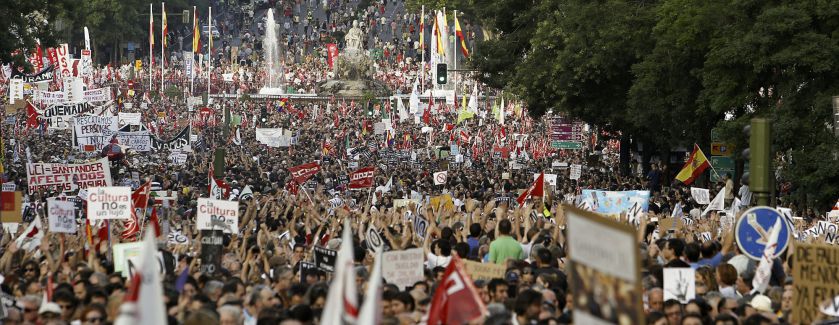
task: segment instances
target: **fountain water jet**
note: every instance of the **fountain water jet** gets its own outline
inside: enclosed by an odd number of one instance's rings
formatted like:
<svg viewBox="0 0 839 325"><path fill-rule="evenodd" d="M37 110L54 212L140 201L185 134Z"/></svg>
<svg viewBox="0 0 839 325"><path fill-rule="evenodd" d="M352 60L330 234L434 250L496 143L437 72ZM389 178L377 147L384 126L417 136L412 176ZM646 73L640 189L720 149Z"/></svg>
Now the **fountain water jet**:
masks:
<svg viewBox="0 0 839 325"><path fill-rule="evenodd" d="M260 89L259 94L272 95L284 93L283 84L284 70L280 62L280 55L277 31L277 25L274 18L273 8L267 11L265 24L266 32L263 41L264 64L266 65L266 71L268 76L268 80L264 87Z"/></svg>

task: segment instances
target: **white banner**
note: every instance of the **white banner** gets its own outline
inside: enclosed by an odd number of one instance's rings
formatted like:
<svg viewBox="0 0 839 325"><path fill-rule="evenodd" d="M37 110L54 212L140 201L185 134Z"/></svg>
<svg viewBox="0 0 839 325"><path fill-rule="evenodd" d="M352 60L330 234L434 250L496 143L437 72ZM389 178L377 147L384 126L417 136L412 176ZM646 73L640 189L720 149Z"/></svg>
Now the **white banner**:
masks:
<svg viewBox="0 0 839 325"><path fill-rule="evenodd" d="M260 143L264 144L270 147L286 147L290 146L292 134L290 130L285 130L278 128L256 128L255 130L256 140Z"/></svg>
<svg viewBox="0 0 839 325"><path fill-rule="evenodd" d="M136 132L118 132L117 137L120 144L129 147L138 152L146 152L151 151L152 146L150 133L147 131L138 131Z"/></svg>
<svg viewBox="0 0 839 325"><path fill-rule="evenodd" d="M103 147L109 143L112 138L118 131L118 118L114 116L77 116L72 119L74 127L74 142L75 146L78 150L87 152L100 151Z"/></svg>
<svg viewBox="0 0 839 325"><path fill-rule="evenodd" d="M84 91L83 97L85 101L92 102L101 102L108 101L112 100L112 92L109 86L104 88L101 88L89 90Z"/></svg>
<svg viewBox="0 0 839 325"><path fill-rule="evenodd" d="M66 192L74 191L79 188L85 189L93 187L111 186L112 182L109 164L107 158L102 158L92 162L81 164L37 163L33 163L27 164L28 193L32 194L39 190Z"/></svg>
<svg viewBox="0 0 839 325"><path fill-rule="evenodd" d="M87 198L87 216L89 220L122 219L130 219L132 210L131 191L130 187L96 187L90 189Z"/></svg>
<svg viewBox="0 0 839 325"><path fill-rule="evenodd" d="M191 80L194 78L193 73L194 54L190 51L184 51L183 54L184 61L184 66L185 72L187 76Z"/></svg>
<svg viewBox="0 0 839 325"><path fill-rule="evenodd" d="M48 198L48 210L49 232L58 233L71 233L73 234L77 232L77 224L75 218L75 207L74 202L58 200L54 198Z"/></svg>
<svg viewBox="0 0 839 325"><path fill-rule="evenodd" d="M544 183L552 186L556 186L557 184L557 175L555 174L545 174L544 181ZM533 179L534 181L538 178L540 174L533 174Z"/></svg>
<svg viewBox="0 0 839 325"><path fill-rule="evenodd" d="M238 216L238 201L232 201L216 200L205 198L199 198L197 209L197 224L198 230L207 230L222 229L226 233L239 233Z"/></svg>
<svg viewBox="0 0 839 325"><path fill-rule="evenodd" d="M33 101L36 102L42 103L47 105L51 105L65 102L66 98L64 93L59 91L53 92L43 91L35 89L37 90L33 90Z"/></svg>
<svg viewBox="0 0 839 325"><path fill-rule="evenodd" d="M65 96L67 101L70 102L76 103L85 101L84 96L85 93L84 88L84 82L82 78L72 77L68 77L63 79L63 83Z"/></svg>
<svg viewBox="0 0 839 325"><path fill-rule="evenodd" d="M382 274L383 278L399 287L401 290L413 285L418 281L424 280L423 267L424 256L422 247L400 251L389 251L383 253Z"/></svg>
<svg viewBox="0 0 839 325"><path fill-rule="evenodd" d="M111 101L100 106L94 106L86 102L79 103L72 103L52 105L42 111L37 112L42 115L39 119L45 119L47 122L47 127L52 130L70 129L72 117L83 114L98 115L102 115L104 112L110 115Z"/></svg>
<svg viewBox="0 0 839 325"><path fill-rule="evenodd" d="M24 84L23 80L19 79L10 79L9 99L11 104L14 104L15 100L23 100L24 92L23 94L24 88Z"/></svg>
<svg viewBox="0 0 839 325"><path fill-rule="evenodd" d="M141 113L133 113L119 112L118 115L118 122L120 127L127 125L141 125Z"/></svg>

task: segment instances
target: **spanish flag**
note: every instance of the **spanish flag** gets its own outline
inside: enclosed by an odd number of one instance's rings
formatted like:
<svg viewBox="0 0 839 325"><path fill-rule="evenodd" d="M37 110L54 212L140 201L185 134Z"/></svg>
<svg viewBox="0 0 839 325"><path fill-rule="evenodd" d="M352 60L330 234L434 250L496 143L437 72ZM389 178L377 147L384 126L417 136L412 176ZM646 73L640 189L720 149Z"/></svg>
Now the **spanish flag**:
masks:
<svg viewBox="0 0 839 325"><path fill-rule="evenodd" d="M167 45L167 41L168 27L166 15L165 10L165 3L162 3L162 35L161 42L164 49Z"/></svg>
<svg viewBox="0 0 839 325"><path fill-rule="evenodd" d="M443 36L443 32L442 30L446 23L441 12L438 11L435 20L435 44L436 50L439 55L445 55L445 48Z"/></svg>
<svg viewBox="0 0 839 325"><path fill-rule="evenodd" d="M199 53L201 46L200 38L200 34L197 15L197 11L195 7L193 7L193 14L194 12L193 19L193 52L195 53Z"/></svg>
<svg viewBox="0 0 839 325"><path fill-rule="evenodd" d="M711 165L704 154L701 150L698 145L695 144L692 154L684 166L675 178L687 185L689 185Z"/></svg>
<svg viewBox="0 0 839 325"><path fill-rule="evenodd" d="M460 26L459 21L455 15L454 21L455 23L455 28L457 37L460 39L460 44L461 52L463 53L464 57L469 57L469 52L466 46L465 39L464 35Z"/></svg>

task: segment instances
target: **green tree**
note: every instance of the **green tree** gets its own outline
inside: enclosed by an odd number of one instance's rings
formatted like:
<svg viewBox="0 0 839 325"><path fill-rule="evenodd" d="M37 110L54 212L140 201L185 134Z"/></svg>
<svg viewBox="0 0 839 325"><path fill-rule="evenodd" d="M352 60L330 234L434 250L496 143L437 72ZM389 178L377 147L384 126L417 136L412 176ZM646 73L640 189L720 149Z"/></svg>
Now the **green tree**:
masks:
<svg viewBox="0 0 839 325"><path fill-rule="evenodd" d="M29 51L35 48L36 40L40 41L45 46L55 46L55 40L54 25L56 18L61 11L66 0L5 0L0 2L0 29L6 33L0 40L0 62L15 62L15 66L27 66L27 70L32 68L25 63L25 51Z"/></svg>

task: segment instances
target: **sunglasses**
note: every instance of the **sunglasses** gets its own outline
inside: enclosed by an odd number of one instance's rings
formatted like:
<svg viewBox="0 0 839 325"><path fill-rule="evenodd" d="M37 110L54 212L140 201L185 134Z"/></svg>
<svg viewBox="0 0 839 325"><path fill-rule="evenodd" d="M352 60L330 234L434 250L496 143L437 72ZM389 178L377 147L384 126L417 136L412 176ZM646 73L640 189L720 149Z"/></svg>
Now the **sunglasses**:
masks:
<svg viewBox="0 0 839 325"><path fill-rule="evenodd" d="M28 272L33 272L36 270L33 268L25 268L25 271Z"/></svg>

